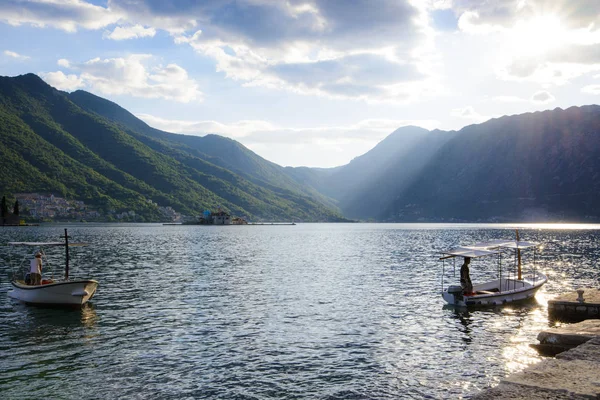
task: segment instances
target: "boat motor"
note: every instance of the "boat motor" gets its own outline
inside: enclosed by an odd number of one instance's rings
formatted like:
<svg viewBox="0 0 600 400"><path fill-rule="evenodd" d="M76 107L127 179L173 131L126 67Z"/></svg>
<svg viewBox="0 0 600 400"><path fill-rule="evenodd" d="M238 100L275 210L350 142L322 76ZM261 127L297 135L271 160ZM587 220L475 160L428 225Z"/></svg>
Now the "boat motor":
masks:
<svg viewBox="0 0 600 400"><path fill-rule="evenodd" d="M452 295L454 296L455 302L454 301L455 305L457 301L462 301L463 299L463 289L461 286L457 285L452 285L448 287L447 292Z"/></svg>

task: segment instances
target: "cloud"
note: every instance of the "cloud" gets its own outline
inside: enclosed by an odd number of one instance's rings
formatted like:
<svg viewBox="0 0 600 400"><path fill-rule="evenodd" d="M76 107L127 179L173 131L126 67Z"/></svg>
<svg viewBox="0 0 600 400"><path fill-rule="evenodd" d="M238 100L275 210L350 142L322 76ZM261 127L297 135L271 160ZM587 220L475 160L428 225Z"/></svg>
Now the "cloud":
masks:
<svg viewBox="0 0 600 400"><path fill-rule="evenodd" d="M598 27L600 22L600 2L592 1L573 2L569 0L504 0L499 2L474 0L452 0L452 7L456 13L462 16L466 14L476 14L478 17L471 19L472 23L479 26L496 27L495 29L512 29L519 20L530 20L540 16L558 16L568 28L575 29L583 27Z"/></svg>
<svg viewBox="0 0 600 400"><path fill-rule="evenodd" d="M9 57L14 58L18 60L26 60L31 58L28 56L22 55L12 51L6 50L2 53L5 55Z"/></svg>
<svg viewBox="0 0 600 400"><path fill-rule="evenodd" d="M504 80L530 81L546 84L562 85L580 76L600 69L600 2L594 1L575 2L564 0L508 0L500 2L485 2L473 0L454 0L452 4L453 10L459 16L459 27L463 32L475 35L487 35L489 41L494 41L499 59L505 60L505 64L498 69L498 76Z"/></svg>
<svg viewBox="0 0 600 400"><path fill-rule="evenodd" d="M476 112L472 106L467 106L462 108L456 108L451 110L451 115L455 117L472 120L478 122L483 122L489 119L491 117L482 115Z"/></svg>
<svg viewBox="0 0 600 400"><path fill-rule="evenodd" d="M539 103L544 104L552 102L556 99L555 98L552 94L547 91L538 91L531 97L531 101L535 103Z"/></svg>
<svg viewBox="0 0 600 400"><path fill-rule="evenodd" d="M69 79L74 82L72 77L76 77L80 83L93 90L107 95L119 95L128 94L136 97L159 98L181 102L188 102L202 99L202 94L195 80L189 78L186 70L175 64L161 65L152 65L153 57L147 54L136 54L123 58L115 58L105 59L95 58L83 63L74 63L64 59L59 60L58 64L80 73L77 75L68 75ZM63 72L59 72L44 74L44 76L51 76L57 83L65 80Z"/></svg>
<svg viewBox="0 0 600 400"><path fill-rule="evenodd" d="M528 100L515 96L504 95L502 96L496 96L491 99L498 102L509 103L525 102Z"/></svg>
<svg viewBox="0 0 600 400"><path fill-rule="evenodd" d="M42 73L40 74L43 79L50 85L58 89L66 91L73 91L81 88L85 86L83 79L74 74L66 75L61 71L55 71L57 72Z"/></svg>
<svg viewBox="0 0 600 400"><path fill-rule="evenodd" d="M299 1L227 0L209 0L201 2L176 2L172 0L147 0L142 2L129 0L111 0L110 7L140 24L168 30L175 36L176 43L189 45L198 52L214 59L219 72L246 85L288 90L299 93L375 101L404 101L431 90L429 67L432 50L433 34L428 25L427 8L408 0L380 0L375 8L369 0L359 0L350 2L326 0ZM190 32L191 25L200 27Z"/></svg>
<svg viewBox="0 0 600 400"><path fill-rule="evenodd" d="M121 40L134 39L146 37L154 37L157 31L153 28L146 28L141 25L135 25L128 27L122 27L118 26L111 32L107 32L102 36L105 38L115 40Z"/></svg>
<svg viewBox="0 0 600 400"><path fill-rule="evenodd" d="M109 8L98 6L79 0L69 0L65 1L57 0L30 0L26 1L18 0L4 0L0 2L0 20L12 25L28 24L39 27L44 27L49 26L69 32L75 32L79 26L88 29L98 29L117 22L121 18L120 14L113 11Z"/></svg>
<svg viewBox="0 0 600 400"><path fill-rule="evenodd" d="M369 0L344 1L336 0L206 0L202 1L156 0L108 0L106 8L78 0L7 0L0 4L0 19L14 25L27 24L42 27L49 26L71 32L80 28L89 29L111 28L103 33L106 39L121 40L155 36L157 29L168 31L177 43L190 45L194 50L215 60L219 72L246 85L288 90L298 93L372 101L403 102L433 91L438 85L432 79L432 60L435 56L433 41L434 35L428 14L431 9L448 9L449 1L379 0L376 6ZM327 69L336 80L328 81L314 74Z"/></svg>
<svg viewBox="0 0 600 400"><path fill-rule="evenodd" d="M223 123L211 120L203 121L175 120L162 118L146 114L140 114L136 116L153 127L170 132L187 134L202 135L212 133L243 140L244 143L305 143L303 144L328 141L360 140L379 141L401 126L412 125L421 126L427 129L433 129L439 125L439 121L431 120L403 120L371 119L360 121L354 124L337 126L324 126L305 128L285 128L264 120L246 120L230 123Z"/></svg>
<svg viewBox="0 0 600 400"><path fill-rule="evenodd" d="M373 119L363 120L353 124L333 126L322 126L298 128L287 128L262 120L246 120L229 123L223 123L215 121L188 121L164 119L147 114L139 114L136 116L155 128L170 132L197 135L212 133L233 138L269 160L282 165L304 165L330 167L344 164L368 150L401 126L414 125L429 129L433 129L439 126L439 122L434 120L405 120Z"/></svg>
<svg viewBox="0 0 600 400"><path fill-rule="evenodd" d="M197 135L214 134L218 134L234 138L240 138L258 130L263 131L276 130L276 126L266 121L256 120L244 120L228 124L210 120L202 121L176 120L160 118L147 114L138 114L137 117L141 119L153 127L169 132L191 134Z"/></svg>
<svg viewBox="0 0 600 400"><path fill-rule="evenodd" d="M584 93L589 94L596 95L600 94L600 84L594 84L592 85L588 85L582 88L581 91Z"/></svg>

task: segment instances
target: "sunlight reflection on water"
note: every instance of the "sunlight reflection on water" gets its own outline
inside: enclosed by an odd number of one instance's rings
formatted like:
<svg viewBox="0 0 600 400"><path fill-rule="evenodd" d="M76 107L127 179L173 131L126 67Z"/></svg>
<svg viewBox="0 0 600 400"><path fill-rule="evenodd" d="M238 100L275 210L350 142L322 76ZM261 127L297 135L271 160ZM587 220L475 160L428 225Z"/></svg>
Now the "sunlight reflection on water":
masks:
<svg viewBox="0 0 600 400"><path fill-rule="evenodd" d="M74 264L84 264L84 273L101 281L92 305L75 311L37 309L9 301L6 266L0 272L0 352L13 356L0 359L0 390L5 398L17 398L27 389L33 397L71 398L92 393L98 398L235 398L453 398L470 395L541 359L529 345L536 342L537 333L551 324L547 317L547 301L556 294L585 283L597 284L600 231L588 228L522 227L520 237L545 243L536 260L551 279L532 303L500 309L465 311L442 305L439 252L454 246L514 235L514 225L368 224L303 224L281 227L199 227L148 225L74 225L69 225L69 235L95 244L74 254ZM0 243L16 240L55 239L64 227L51 225L34 228L11 228L0 231ZM473 278L484 279L495 271L473 269Z"/></svg>

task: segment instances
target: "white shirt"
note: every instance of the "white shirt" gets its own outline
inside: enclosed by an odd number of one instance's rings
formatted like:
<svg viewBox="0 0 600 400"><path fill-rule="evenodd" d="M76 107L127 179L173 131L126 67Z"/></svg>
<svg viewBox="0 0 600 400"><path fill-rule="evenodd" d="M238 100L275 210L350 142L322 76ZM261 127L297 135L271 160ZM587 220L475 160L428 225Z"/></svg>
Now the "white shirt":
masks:
<svg viewBox="0 0 600 400"><path fill-rule="evenodd" d="M41 274L42 265L42 261L41 258L37 258L32 259L30 265L30 273L36 273Z"/></svg>

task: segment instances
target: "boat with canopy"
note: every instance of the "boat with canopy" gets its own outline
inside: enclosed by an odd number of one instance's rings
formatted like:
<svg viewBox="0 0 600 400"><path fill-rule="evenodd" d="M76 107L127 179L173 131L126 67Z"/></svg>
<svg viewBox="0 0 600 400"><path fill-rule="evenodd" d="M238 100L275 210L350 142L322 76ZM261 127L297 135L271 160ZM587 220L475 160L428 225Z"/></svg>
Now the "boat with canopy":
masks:
<svg viewBox="0 0 600 400"><path fill-rule="evenodd" d="M29 260L32 252L28 251L25 257L17 268L13 270L12 289L7 294L12 298L30 304L60 306L81 306L90 300L96 292L98 281L90 279L70 279L69 274L69 248L88 245L85 243L69 243L69 237L65 228L64 242L9 242L8 245L12 247L24 247L30 249L35 249L34 253L40 254L45 261L44 265L49 263L43 248L65 247L65 260L64 277L60 279L49 278L41 280L40 284L33 284L30 280L30 269Z"/></svg>
<svg viewBox="0 0 600 400"><path fill-rule="evenodd" d="M476 307L496 306L534 298L536 293L547 281L547 276L537 270L535 263L535 254L538 243L520 240L517 231L517 240L495 240L459 247L442 252L441 260L461 258L466 259L495 259L497 263L497 278L483 283L473 284L471 291L466 291L464 285L451 285L444 289L444 274L445 264L443 264L442 279L442 297L448 304L457 306ZM529 274L523 274L521 250L533 249L533 261L529 266ZM514 251L515 263L512 268L508 265L503 265L503 257L509 251Z"/></svg>

